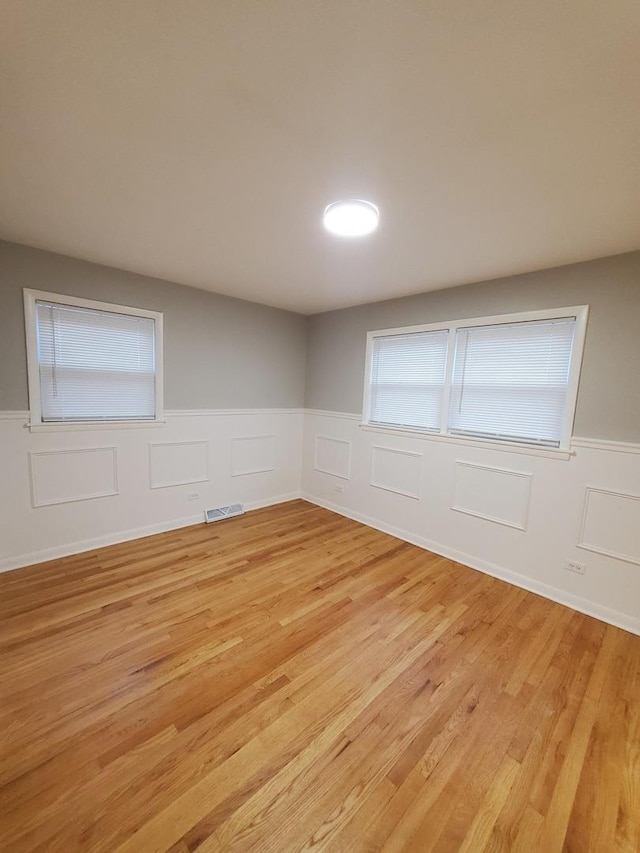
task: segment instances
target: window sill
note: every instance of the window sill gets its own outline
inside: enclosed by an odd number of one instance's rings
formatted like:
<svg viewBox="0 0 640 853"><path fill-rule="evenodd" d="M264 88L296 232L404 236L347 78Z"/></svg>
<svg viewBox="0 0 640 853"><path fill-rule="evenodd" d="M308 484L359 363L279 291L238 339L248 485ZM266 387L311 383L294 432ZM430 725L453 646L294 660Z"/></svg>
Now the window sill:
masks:
<svg viewBox="0 0 640 853"><path fill-rule="evenodd" d="M89 421L49 422L45 423L41 422L29 422L26 425L31 432L50 432L112 430L115 429L134 429L155 428L164 426L167 422L163 419L156 419L154 420L126 421Z"/></svg>
<svg viewBox="0 0 640 853"><path fill-rule="evenodd" d="M543 457L566 461L575 455L575 451L557 448L538 447L529 445L508 442L477 439L406 429L387 427L366 423L359 423L360 428L364 431L382 434L387 434L433 441L500 451L504 451L526 455Z"/></svg>

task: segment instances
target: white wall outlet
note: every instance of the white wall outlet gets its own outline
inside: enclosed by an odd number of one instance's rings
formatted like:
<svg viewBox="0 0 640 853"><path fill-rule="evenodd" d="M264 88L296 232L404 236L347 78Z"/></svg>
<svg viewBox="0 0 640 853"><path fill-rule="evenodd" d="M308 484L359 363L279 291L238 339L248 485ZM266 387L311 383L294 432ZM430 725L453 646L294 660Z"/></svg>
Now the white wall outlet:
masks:
<svg viewBox="0 0 640 853"><path fill-rule="evenodd" d="M564 569L571 572L583 575L585 574L586 568L585 564L575 561L566 561L564 565Z"/></svg>
<svg viewBox="0 0 640 853"><path fill-rule="evenodd" d="M338 484L334 485L334 492L338 494L343 494L344 492L344 486L341 484Z"/></svg>
<svg viewBox="0 0 640 853"><path fill-rule="evenodd" d="M198 500L200 496L199 493L189 493L187 496L187 500L190 501L194 501Z"/></svg>

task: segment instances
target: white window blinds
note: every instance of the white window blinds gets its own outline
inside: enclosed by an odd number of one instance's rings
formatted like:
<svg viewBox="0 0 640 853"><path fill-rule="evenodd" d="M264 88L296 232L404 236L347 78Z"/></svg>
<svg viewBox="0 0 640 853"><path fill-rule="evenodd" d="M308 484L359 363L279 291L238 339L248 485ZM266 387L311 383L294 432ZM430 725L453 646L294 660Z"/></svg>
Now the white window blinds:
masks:
<svg viewBox="0 0 640 853"><path fill-rule="evenodd" d="M382 425L391 425L423 430L439 431L442 414L442 404L447 356L448 330L378 337L374 338L371 365L370 398L370 422Z"/></svg>
<svg viewBox="0 0 640 853"><path fill-rule="evenodd" d="M125 420L153 419L156 415L155 326L154 319L36 300L36 332L42 421Z"/></svg>
<svg viewBox="0 0 640 853"><path fill-rule="evenodd" d="M448 429L450 433L555 446L559 446L562 438L576 318L546 321L522 322L457 329L455 355L448 418Z"/></svg>

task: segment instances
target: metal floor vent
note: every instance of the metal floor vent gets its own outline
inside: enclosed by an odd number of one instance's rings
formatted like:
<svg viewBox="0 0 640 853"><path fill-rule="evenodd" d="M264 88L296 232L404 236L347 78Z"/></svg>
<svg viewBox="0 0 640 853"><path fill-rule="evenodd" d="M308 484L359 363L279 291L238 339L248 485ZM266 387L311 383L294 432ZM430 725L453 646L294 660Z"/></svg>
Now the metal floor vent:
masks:
<svg viewBox="0 0 640 853"><path fill-rule="evenodd" d="M240 504L233 504L231 505L205 510L205 519L206 523L209 523L240 515L244 513L244 507Z"/></svg>

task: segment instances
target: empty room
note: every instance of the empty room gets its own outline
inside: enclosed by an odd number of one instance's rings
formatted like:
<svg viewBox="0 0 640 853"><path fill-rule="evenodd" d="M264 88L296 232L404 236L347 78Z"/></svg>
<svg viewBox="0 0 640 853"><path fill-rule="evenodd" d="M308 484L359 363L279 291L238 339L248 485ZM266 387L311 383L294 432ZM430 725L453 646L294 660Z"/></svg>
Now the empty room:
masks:
<svg viewBox="0 0 640 853"><path fill-rule="evenodd" d="M9 853L292 853L296 851L454 853L639 853L640 844L640 7L637 2L378 0L0 0L0 850Z"/></svg>

